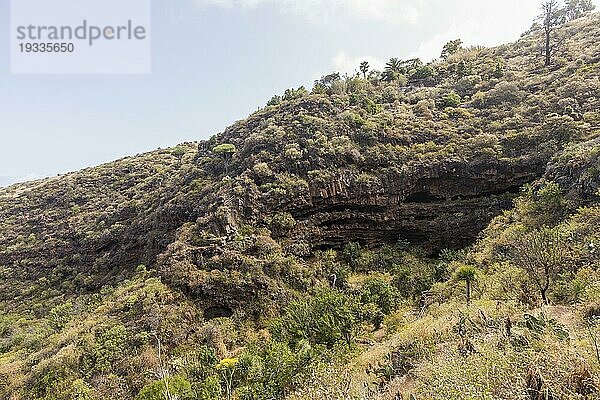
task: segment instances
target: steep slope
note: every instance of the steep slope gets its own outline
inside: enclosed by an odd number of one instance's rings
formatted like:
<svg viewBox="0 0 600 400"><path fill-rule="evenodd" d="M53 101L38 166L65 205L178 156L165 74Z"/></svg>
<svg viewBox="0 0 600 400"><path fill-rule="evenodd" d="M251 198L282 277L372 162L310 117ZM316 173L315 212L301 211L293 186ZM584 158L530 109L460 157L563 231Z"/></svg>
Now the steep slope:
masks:
<svg viewBox="0 0 600 400"><path fill-rule="evenodd" d="M322 364L343 367L348 350L356 351L357 336L366 344L397 327L403 342L382 342L403 354L417 348L433 360L436 346L486 342L487 324L469 339L460 332L465 315L455 313L462 291L452 277L459 263L476 264L493 281L510 280L501 273L517 267L504 256L520 229L539 229L549 223L574 227L577 244L595 241L598 199L598 142L600 135L600 14L561 26L562 48L551 68L543 68L538 55L539 35L534 33L501 47L464 49L426 66L412 59L395 80L386 82L375 72L369 78L329 76L317 82L312 91L293 90L209 140L156 151L58 177L12 186L0 191L0 397L14 399L129 398L154 399L165 383L153 376L166 377L184 398L220 398L227 386L222 375L234 360L214 368L219 358L244 356L238 398L281 398L299 388L299 398L311 398L300 389L310 380L304 367L317 363L316 376L323 376ZM493 313L496 328L534 302L530 283L525 280L507 292L521 300ZM572 260L574 275L584 266L597 269L597 258L590 252ZM361 366L358 387L373 390L373 366ZM412 329L428 331L424 343L405 343ZM421 382L435 381L435 363L422 366ZM486 314L498 298L481 294L479 299ZM400 296L405 308L394 314L398 301ZM569 298L557 289L552 298ZM471 252L457 251L476 242ZM430 322L442 330L421 328ZM407 372L422 360L411 360ZM411 378L406 373L385 378ZM411 306L429 314L412 313ZM473 308L463 312L475 319Z"/></svg>
<svg viewBox="0 0 600 400"><path fill-rule="evenodd" d="M471 243L492 218L510 207L522 186L542 176L551 157L568 144L597 136L600 92L597 45L588 31L599 16L594 15L583 27L574 23L565 27L562 34L570 38L560 65L546 71L539 68L535 52L536 38L526 37L510 47L465 50L435 65L437 84L401 86L357 78L320 85L310 94L289 93L290 100L265 108L202 145L197 157L200 166L222 180L216 184L216 198L196 225L188 227L163 256L158 266L166 280L193 293L195 297L211 306L225 305L243 309L247 303L237 286L261 288L264 295L278 291L278 283L252 282L270 268L260 258L247 262L257 251L254 245L238 252L234 243L245 238L255 242L256 233L246 227L266 228L287 255L306 257L315 250L341 247L354 241L372 247L407 240L433 254L443 249L456 249ZM225 142L237 148L225 166L210 150ZM255 272L242 284L231 278L231 271ZM448 94L461 92L459 104L448 105ZM462 77L455 75L461 65L468 70ZM583 54L574 43L583 43Z"/></svg>
<svg viewBox="0 0 600 400"><path fill-rule="evenodd" d="M74 293L89 290L97 290L102 286L122 279L140 263L149 263L175 239L175 231L184 221L194 221L199 212L195 207L196 202L193 191L187 189L195 174L178 161L172 150L163 150L117 161L113 163L58 177L12 186L0 192L0 215L2 236L0 234L0 264L2 268L1 301L12 300L16 304L23 300L21 296L36 296L28 285L38 283L40 291L49 289ZM193 152L197 146L190 144L179 146L177 152Z"/></svg>

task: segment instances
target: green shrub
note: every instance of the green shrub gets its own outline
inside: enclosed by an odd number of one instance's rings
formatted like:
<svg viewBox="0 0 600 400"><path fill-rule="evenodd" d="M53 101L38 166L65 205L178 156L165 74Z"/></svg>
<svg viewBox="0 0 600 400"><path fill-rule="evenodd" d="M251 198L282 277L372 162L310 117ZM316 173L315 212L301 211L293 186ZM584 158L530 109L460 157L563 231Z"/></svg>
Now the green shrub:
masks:
<svg viewBox="0 0 600 400"><path fill-rule="evenodd" d="M525 193L518 201L517 206L517 210L521 211L524 218L523 222L528 226L535 227L540 227L546 225L552 226L559 223L565 212L566 200L564 196L562 188L556 183L551 181L540 181L536 187L528 186Z"/></svg>
<svg viewBox="0 0 600 400"><path fill-rule="evenodd" d="M442 96L438 101L438 106L441 108L452 107L456 107L460 105L462 101L461 96L456 93L457 92L452 91Z"/></svg>
<svg viewBox="0 0 600 400"><path fill-rule="evenodd" d="M43 370L39 372L34 381L27 398L43 400L67 400L72 390L72 383L76 378L76 372L67 365L49 364Z"/></svg>
<svg viewBox="0 0 600 400"><path fill-rule="evenodd" d="M136 397L135 400L163 400L167 398L173 398L166 395L168 386L168 393L172 396L177 396L178 399L183 400L190 400L194 399L193 393L190 382L184 377L180 375L166 378L165 380L156 380L144 386Z"/></svg>
<svg viewBox="0 0 600 400"><path fill-rule="evenodd" d="M288 101L297 99L305 96L309 94L309 93L304 86L302 86L297 89L292 88L285 91L283 96L282 99L284 101Z"/></svg>
<svg viewBox="0 0 600 400"><path fill-rule="evenodd" d="M435 100L428 100L424 99L418 101L413 108L413 111L416 116L428 119L433 119L433 112L435 109Z"/></svg>
<svg viewBox="0 0 600 400"><path fill-rule="evenodd" d="M435 75L435 70L432 66L428 65L424 65L419 67L414 70L409 79L413 81L416 80L425 80L433 78Z"/></svg>
<svg viewBox="0 0 600 400"><path fill-rule="evenodd" d="M248 351L244 353L240 359L239 367L240 373L240 385L236 392L240 400L261 400L282 399L287 392L297 383L302 382L305 374L309 369L311 363L315 356L315 352L307 342L299 342L296 348L292 349L284 343L270 341L264 346L259 347L255 345L250 347Z"/></svg>
<svg viewBox="0 0 600 400"><path fill-rule="evenodd" d="M73 304L69 301L54 307L50 311L48 317L47 317L53 329L58 330L62 329L69 321L71 319L73 312Z"/></svg>
<svg viewBox="0 0 600 400"><path fill-rule="evenodd" d="M71 391L71 400L94 400L94 390L82 379L78 379L73 381Z"/></svg>
<svg viewBox="0 0 600 400"><path fill-rule="evenodd" d="M378 306L384 314L388 314L395 310L399 303L400 294L397 289L386 280L380 277L370 277L363 285L360 291L360 301L363 303L372 303Z"/></svg>
<svg viewBox="0 0 600 400"><path fill-rule="evenodd" d="M473 115L469 110L462 108L461 108L448 107L444 109L444 111L449 118L458 120L459 119L468 119L473 117Z"/></svg>
<svg viewBox="0 0 600 400"><path fill-rule="evenodd" d="M282 236L290 232L296 225L296 221L290 213L286 212L281 212L283 213L278 213L273 216L266 219L266 221L269 225L269 227L275 236Z"/></svg>
<svg viewBox="0 0 600 400"><path fill-rule="evenodd" d="M222 399L222 392L223 392L219 377L215 376L209 376L200 383L193 386L194 391L197 399L206 400L218 400Z"/></svg>
<svg viewBox="0 0 600 400"><path fill-rule="evenodd" d="M96 339L90 351L84 360L84 364L90 373L97 372L107 372L112 370L114 363L122 357L126 353L127 333L125 326L121 325L115 325L100 334Z"/></svg>
<svg viewBox="0 0 600 400"><path fill-rule="evenodd" d="M354 336L357 322L357 311L356 306L350 297L337 290L324 290L312 298L294 302L287 307L283 315L272 324L271 328L274 338L284 343L288 343L295 348L301 341L305 340L312 344L320 344L332 348L338 341L343 341L349 344Z"/></svg>
<svg viewBox="0 0 600 400"><path fill-rule="evenodd" d="M393 103L399 100L400 98L399 94L398 89L393 86L388 86L383 90L382 94L382 98L385 103Z"/></svg>
<svg viewBox="0 0 600 400"><path fill-rule="evenodd" d="M334 250L331 249L319 254L319 264L320 262L323 277L329 281L331 285L341 289L346 285L347 279L350 274L350 270L346 264L342 263L337 260L337 254Z"/></svg>
<svg viewBox="0 0 600 400"><path fill-rule="evenodd" d="M175 355L174 363L181 366L181 371L193 382L202 382L206 379L215 374L215 367L219 361L213 349L205 345L193 350L188 350L186 347L176 352L180 352L184 353L180 356Z"/></svg>
<svg viewBox="0 0 600 400"><path fill-rule="evenodd" d="M392 282L402 297L409 299L416 299L420 297L422 293L430 289L434 283L442 279L444 273L442 264L437 266L415 257L411 257L398 264L394 265L392 270L393 276Z"/></svg>
<svg viewBox="0 0 600 400"><path fill-rule="evenodd" d="M215 146L212 151L217 154L224 154L233 153L237 150L236 149L235 145L229 143L226 143Z"/></svg>
<svg viewBox="0 0 600 400"><path fill-rule="evenodd" d="M373 305L374 307L363 308L367 315L367 319L371 320L377 329L381 327L384 317L394 311L398 305L400 300L400 294L398 290L387 281L380 277L369 277L361 288L358 296L361 303L365 306Z"/></svg>
<svg viewBox="0 0 600 400"><path fill-rule="evenodd" d="M474 95L472 99L474 104L478 107L494 106L501 105L510 105L515 104L522 100L525 94L515 83L503 81L499 83L492 89L484 93L479 92Z"/></svg>
<svg viewBox="0 0 600 400"><path fill-rule="evenodd" d="M475 89L482 81L481 77L478 75L468 75L460 78L454 86L455 90L457 90L459 94L463 96L468 95L472 95Z"/></svg>
<svg viewBox="0 0 600 400"><path fill-rule="evenodd" d="M267 106L274 106L280 104L282 100L282 97L279 95L275 95L267 102Z"/></svg>

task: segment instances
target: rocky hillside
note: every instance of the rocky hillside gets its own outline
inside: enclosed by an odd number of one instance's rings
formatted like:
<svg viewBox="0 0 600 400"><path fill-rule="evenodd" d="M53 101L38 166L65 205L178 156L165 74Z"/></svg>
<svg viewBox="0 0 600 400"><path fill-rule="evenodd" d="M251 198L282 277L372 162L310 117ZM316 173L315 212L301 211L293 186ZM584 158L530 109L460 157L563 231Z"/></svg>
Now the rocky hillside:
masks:
<svg viewBox="0 0 600 400"><path fill-rule="evenodd" d="M0 190L0 397L10 399L71 399L108 398L118 392L122 398L156 399L171 386L183 398L211 399L223 395L239 398L312 398L301 389L311 374L342 377L322 370L323 365L347 367L353 357L398 357L399 322L383 321L398 310L424 312L436 302L450 304L458 298L453 277L459 263L470 265L491 279L526 262L509 251L518 247L514 234L569 224L572 241L596 245L600 164L600 14L566 23L557 33L564 40L550 68L539 57L540 34L526 34L517 42L494 48L461 48L430 65L409 59L391 80L374 71L366 78L330 75L316 82L313 90L291 89L248 118L205 141L131 157L86 170ZM411 359L387 372L375 371L384 361L372 360L349 380L371 390L355 398L413 392L434 399L408 371L417 367L417 359ZM313 327L291 328L298 321L356 301L356 307L340 320L357 321L347 332L333 316L333 338ZM535 279L528 278L511 289L520 303L490 318L509 318L535 305ZM274 388L264 386L271 380L249 365L241 372L234 367L249 351L265 374L276 359L282 369ZM597 272L599 258L588 248L569 261L573 277L584 267ZM428 346L458 340L469 354L479 339L451 335L452 327L440 327L440 337ZM549 289L554 301L567 305L583 301ZM320 396L334 398L335 383L329 382ZM302 311L285 307L309 297ZM586 368L592 388L599 368ZM489 302L482 285L472 296ZM395 347L388 355L372 353L383 346ZM438 311L428 317L432 326L440 323ZM235 386L224 370L237 373ZM385 377L373 391L371 379ZM319 365L308 372L305 365Z"/></svg>

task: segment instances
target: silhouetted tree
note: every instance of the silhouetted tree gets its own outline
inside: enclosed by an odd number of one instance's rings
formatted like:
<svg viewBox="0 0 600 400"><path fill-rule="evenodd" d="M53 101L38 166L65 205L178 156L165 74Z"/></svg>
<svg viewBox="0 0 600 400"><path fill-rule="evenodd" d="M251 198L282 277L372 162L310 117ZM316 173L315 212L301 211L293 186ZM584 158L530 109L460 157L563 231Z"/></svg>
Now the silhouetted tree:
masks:
<svg viewBox="0 0 600 400"><path fill-rule="evenodd" d="M291 88L286 90L283 95L282 98L283 101L288 101L297 99L302 97L308 94L309 93L304 86L301 86L297 89Z"/></svg>
<svg viewBox="0 0 600 400"><path fill-rule="evenodd" d="M537 18L537 19L544 31L545 41L543 52L545 59L545 66L551 65L551 58L556 48L556 44L554 41L553 35L555 28L565 21L565 9L560 6L559 0L545 0L541 6L542 13Z"/></svg>
<svg viewBox="0 0 600 400"><path fill-rule="evenodd" d="M267 102L267 106L274 106L280 104L282 100L282 97L279 95L275 95Z"/></svg>
<svg viewBox="0 0 600 400"><path fill-rule="evenodd" d="M398 76L405 72L404 70L402 61L394 57L387 62L385 67L383 76L383 80L389 82L396 80Z"/></svg>
<svg viewBox="0 0 600 400"><path fill-rule="evenodd" d="M465 76L467 76L471 74L471 65L463 60L461 60L456 66L456 74L459 79Z"/></svg>
<svg viewBox="0 0 600 400"><path fill-rule="evenodd" d="M477 271L475 267L467 265L463 265L458 268L455 273L455 279L465 282L466 296L466 300L468 306L471 300L471 287L474 280L476 279Z"/></svg>
<svg viewBox="0 0 600 400"><path fill-rule="evenodd" d="M340 81L341 78L339 73L335 72L324 76L320 79L315 81L314 84L315 89L329 90L335 82Z"/></svg>
<svg viewBox="0 0 600 400"><path fill-rule="evenodd" d="M441 58L445 60L446 59L451 55L457 53L462 47L462 41L461 39L458 39L447 42L442 49Z"/></svg>
<svg viewBox="0 0 600 400"><path fill-rule="evenodd" d="M183 158L186 153L186 149L180 146L178 146L172 150L172 155L178 159L178 166L181 167Z"/></svg>
<svg viewBox="0 0 600 400"><path fill-rule="evenodd" d="M492 76L496 78L501 78L504 74L504 72L502 64L498 61L496 64L496 66Z"/></svg>
<svg viewBox="0 0 600 400"><path fill-rule="evenodd" d="M236 151L236 149L235 145L228 143L224 143L213 148L213 152L219 155L223 158L225 167L225 172L227 175L228 171L229 163L233 155Z"/></svg>
<svg viewBox="0 0 600 400"><path fill-rule="evenodd" d="M402 66L406 72L407 71L419 68L423 66L423 62L418 58L414 58L402 62Z"/></svg>
<svg viewBox="0 0 600 400"><path fill-rule="evenodd" d="M366 61L365 61L360 64L360 70L363 74L363 76L366 80L366 75L370 68L369 63Z"/></svg>
<svg viewBox="0 0 600 400"><path fill-rule="evenodd" d="M436 71L435 70L432 66L428 65L424 65L419 67L412 71L410 78L411 81L423 81L428 80L434 77Z"/></svg>

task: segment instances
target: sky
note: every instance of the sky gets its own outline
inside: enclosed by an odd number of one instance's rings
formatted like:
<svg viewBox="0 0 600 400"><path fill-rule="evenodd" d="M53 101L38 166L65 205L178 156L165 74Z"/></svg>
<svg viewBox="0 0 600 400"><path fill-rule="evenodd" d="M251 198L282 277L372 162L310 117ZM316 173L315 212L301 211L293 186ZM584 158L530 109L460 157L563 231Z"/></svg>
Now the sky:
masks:
<svg viewBox="0 0 600 400"><path fill-rule="evenodd" d="M538 11L539 0L152 0L152 66L150 74L104 74L26 75L10 73L9 47L10 23L9 0L0 0L0 59L0 185L64 173L162 147L173 146L182 142L206 139L261 107L274 95L288 88L303 85L311 87L314 80L330 72L354 73L361 61L366 60L375 68L381 68L390 57L432 59L438 57L444 43L460 37L466 45L492 46L516 40L531 24Z"/></svg>

